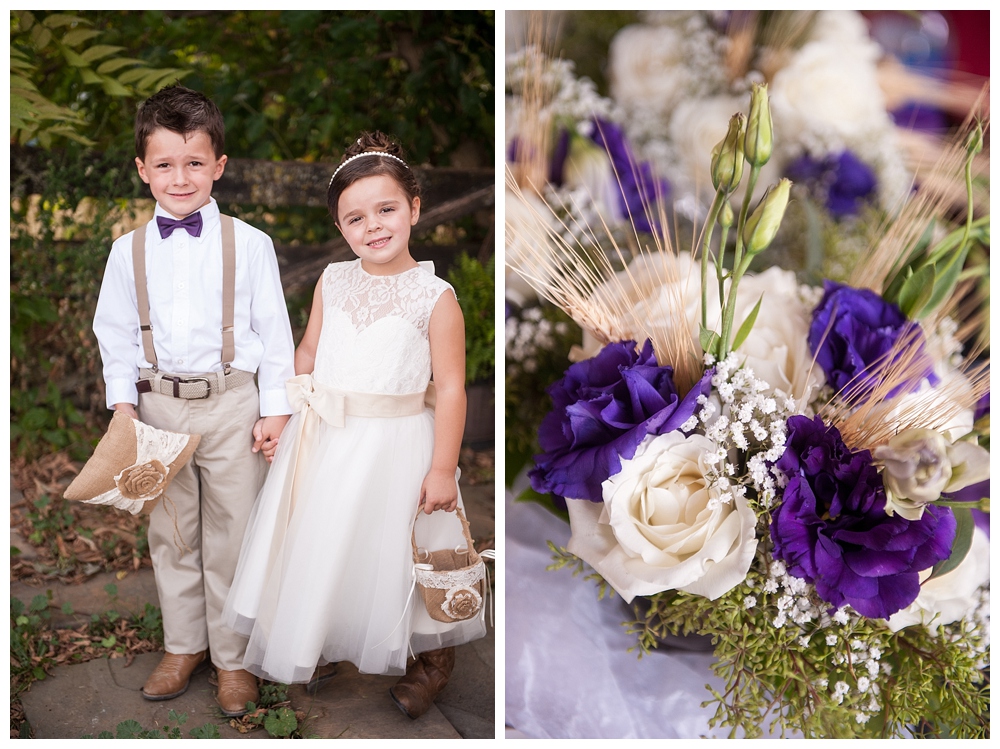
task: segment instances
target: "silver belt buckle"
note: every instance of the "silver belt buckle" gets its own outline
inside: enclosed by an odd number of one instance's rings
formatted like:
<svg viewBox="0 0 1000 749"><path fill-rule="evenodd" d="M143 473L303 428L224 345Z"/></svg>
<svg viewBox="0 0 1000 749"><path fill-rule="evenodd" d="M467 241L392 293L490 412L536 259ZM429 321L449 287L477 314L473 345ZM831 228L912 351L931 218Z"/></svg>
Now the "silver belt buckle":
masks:
<svg viewBox="0 0 1000 749"><path fill-rule="evenodd" d="M209 379L200 377L192 378L183 378L179 376L171 376L163 375L162 380L170 382L173 386L171 395L175 398L182 398L180 391L180 385L198 382L204 383L205 387L205 391L204 395L198 396L185 397L186 400L192 400L207 399L211 393L211 388Z"/></svg>
<svg viewBox="0 0 1000 749"><path fill-rule="evenodd" d="M208 378L190 378L182 381L188 383L202 382L205 386L205 392L203 396L191 397L187 400L194 400L207 399L211 394L211 385Z"/></svg>

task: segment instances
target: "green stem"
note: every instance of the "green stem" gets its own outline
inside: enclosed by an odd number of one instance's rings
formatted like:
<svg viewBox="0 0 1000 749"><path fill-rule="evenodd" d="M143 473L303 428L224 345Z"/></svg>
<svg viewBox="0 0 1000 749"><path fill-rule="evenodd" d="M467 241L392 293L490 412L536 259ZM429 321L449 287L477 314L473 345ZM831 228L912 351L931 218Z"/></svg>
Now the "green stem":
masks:
<svg viewBox="0 0 1000 749"><path fill-rule="evenodd" d="M714 227L726 197L725 191L720 189L716 195L711 208L705 229L701 252L702 307L701 311L702 327L707 330L707 289L708 267L708 255L712 236L714 232Z"/></svg>

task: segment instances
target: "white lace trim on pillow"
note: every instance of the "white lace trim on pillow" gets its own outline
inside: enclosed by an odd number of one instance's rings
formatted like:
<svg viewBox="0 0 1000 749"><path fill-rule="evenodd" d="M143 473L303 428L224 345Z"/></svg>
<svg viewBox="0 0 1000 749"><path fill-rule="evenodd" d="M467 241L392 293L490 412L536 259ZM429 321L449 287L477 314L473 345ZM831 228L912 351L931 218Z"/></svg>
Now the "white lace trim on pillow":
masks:
<svg viewBox="0 0 1000 749"><path fill-rule="evenodd" d="M122 476L131 470L155 460L160 462L166 470L161 483L165 482L169 469L169 464L174 461L187 445L190 438L188 434L176 433L158 429L133 419L133 424L136 434L136 462L114 477L117 484ZM162 493L162 489L138 499L131 499L122 495L121 490L117 487L85 502L90 504L107 505L129 512L134 515L139 513L146 502L158 498Z"/></svg>

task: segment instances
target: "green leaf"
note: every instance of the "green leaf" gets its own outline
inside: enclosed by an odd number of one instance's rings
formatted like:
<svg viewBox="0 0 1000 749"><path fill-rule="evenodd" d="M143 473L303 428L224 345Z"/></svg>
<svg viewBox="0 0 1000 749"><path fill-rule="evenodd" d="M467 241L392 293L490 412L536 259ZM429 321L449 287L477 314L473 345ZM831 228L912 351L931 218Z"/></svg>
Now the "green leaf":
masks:
<svg viewBox="0 0 1000 749"><path fill-rule="evenodd" d="M905 279L900 289L898 297L897 304L908 319L915 319L931 297L934 288L935 278L935 270L933 266L928 265L922 267Z"/></svg>
<svg viewBox="0 0 1000 749"><path fill-rule="evenodd" d="M91 22L82 17L68 14L53 14L44 18L42 23L50 29L55 29L63 26L75 24L91 25Z"/></svg>
<svg viewBox="0 0 1000 749"><path fill-rule="evenodd" d="M74 47L88 40L101 35L101 32L91 29L72 29L62 37L61 42L68 47Z"/></svg>
<svg viewBox="0 0 1000 749"><path fill-rule="evenodd" d="M105 93L111 96L126 97L132 93L115 79L109 76L101 76L101 83Z"/></svg>
<svg viewBox="0 0 1000 749"><path fill-rule="evenodd" d="M102 84L102 77L89 68L82 68L80 71L83 82L88 85L98 85Z"/></svg>
<svg viewBox="0 0 1000 749"><path fill-rule="evenodd" d="M110 74L124 67L145 64L142 60L131 58L115 58L101 63L97 68L97 73L104 75Z"/></svg>
<svg viewBox="0 0 1000 749"><path fill-rule="evenodd" d="M35 23L34 15L28 11L11 10L11 14L15 17L19 24L22 31L29 31Z"/></svg>
<svg viewBox="0 0 1000 749"><path fill-rule="evenodd" d="M47 46L52 39L52 33L46 27L39 25L34 25L30 32L31 39L37 49L42 49Z"/></svg>
<svg viewBox="0 0 1000 749"><path fill-rule="evenodd" d="M112 635L107 638L101 639L101 645L106 648L111 648L117 643L116 636Z"/></svg>
<svg viewBox="0 0 1000 749"><path fill-rule="evenodd" d="M760 308L763 296L763 293L750 314L742 324L736 333L732 347L732 350L737 350L751 331L754 324Z"/></svg>
<svg viewBox="0 0 1000 749"><path fill-rule="evenodd" d="M91 64L96 61L109 56L125 49L124 47L111 45L103 45L99 44L88 48L81 53L81 57Z"/></svg>
<svg viewBox="0 0 1000 749"><path fill-rule="evenodd" d="M191 729L190 734L191 738L198 739L219 739L220 735L218 727L214 724L206 723L204 725Z"/></svg>
<svg viewBox="0 0 1000 749"><path fill-rule="evenodd" d="M700 326L699 340L703 351L710 354L716 355L716 350L721 339L719 335L713 331L709 330L703 326Z"/></svg>
<svg viewBox="0 0 1000 749"><path fill-rule="evenodd" d="M963 268L970 247L967 243L959 252L949 257L945 257L935 266L936 278L932 294L918 317L924 317L933 311L946 299L950 296L954 289Z"/></svg>
<svg viewBox="0 0 1000 749"><path fill-rule="evenodd" d="M118 594L117 585L113 583L109 583L104 586L105 591L110 597L115 598Z"/></svg>
<svg viewBox="0 0 1000 749"><path fill-rule="evenodd" d="M549 494L542 494L529 487L518 495L514 500L520 502L535 502L562 519L567 522L569 521L568 511L556 505L553 495ZM587 500L566 500L569 501L589 501Z"/></svg>
<svg viewBox="0 0 1000 749"><path fill-rule="evenodd" d="M143 733L143 727L136 721L130 719L119 723L116 727L116 739L123 739L138 738L139 734Z"/></svg>
<svg viewBox="0 0 1000 749"><path fill-rule="evenodd" d="M950 556L933 567L929 579L934 579L950 572L961 564L971 547L975 523L970 509L951 507L957 523L955 538Z"/></svg>
<svg viewBox="0 0 1000 749"><path fill-rule="evenodd" d="M264 722L264 726L269 735L273 737L287 737L291 736L298 726L294 711L287 707L283 707L275 711L269 711Z"/></svg>
<svg viewBox="0 0 1000 749"><path fill-rule="evenodd" d="M69 65L80 68L88 67L88 63L77 53L68 47L63 47L62 50L63 55Z"/></svg>

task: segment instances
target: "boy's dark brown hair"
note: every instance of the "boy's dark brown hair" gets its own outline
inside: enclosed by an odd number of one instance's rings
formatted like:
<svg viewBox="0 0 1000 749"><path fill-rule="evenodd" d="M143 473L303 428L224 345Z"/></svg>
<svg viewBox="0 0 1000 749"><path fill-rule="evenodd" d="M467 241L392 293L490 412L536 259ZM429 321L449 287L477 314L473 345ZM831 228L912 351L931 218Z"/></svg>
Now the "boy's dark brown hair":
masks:
<svg viewBox="0 0 1000 749"><path fill-rule="evenodd" d="M224 154L225 128L222 115L215 103L199 92L174 84L162 89L145 100L138 109L135 121L135 147L138 158L144 161L148 140L156 129L163 128L184 136L203 130L210 138L216 158Z"/></svg>
<svg viewBox="0 0 1000 749"><path fill-rule="evenodd" d="M407 196L411 204L415 198L420 196L420 187L412 171L405 163L405 157L399 144L391 137L379 131L361 133L360 137L347 148L340 161L344 166L336 172L328 187L328 208L335 222L339 221L337 212L340 195L353 183L365 177L383 175L391 177L400 187ZM346 163L351 158L365 152L383 153L397 158L365 157Z"/></svg>

